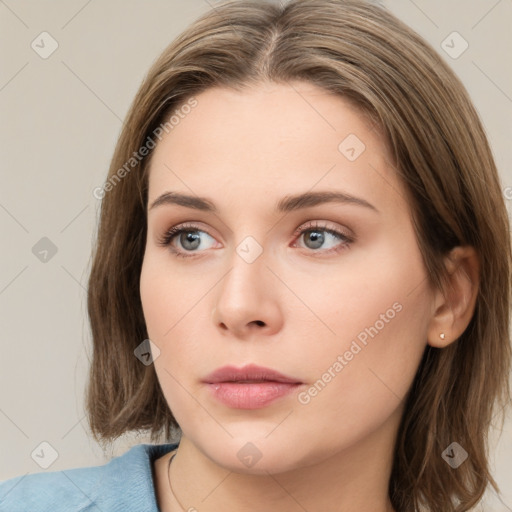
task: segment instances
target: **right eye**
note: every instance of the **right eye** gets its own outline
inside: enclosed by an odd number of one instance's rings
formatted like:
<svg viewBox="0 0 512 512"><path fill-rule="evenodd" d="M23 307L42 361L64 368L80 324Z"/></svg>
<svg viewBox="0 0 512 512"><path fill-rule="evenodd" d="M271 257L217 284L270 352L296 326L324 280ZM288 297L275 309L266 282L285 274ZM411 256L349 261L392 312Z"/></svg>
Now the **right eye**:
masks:
<svg viewBox="0 0 512 512"><path fill-rule="evenodd" d="M194 253L203 252L203 249L209 249L213 245L211 241L216 242L212 236L202 229L195 225L191 224L180 224L171 228L165 232L158 242L159 245L169 247L172 253L179 257L187 257L194 256ZM208 239L211 240L208 246ZM198 247L202 249L198 251Z"/></svg>

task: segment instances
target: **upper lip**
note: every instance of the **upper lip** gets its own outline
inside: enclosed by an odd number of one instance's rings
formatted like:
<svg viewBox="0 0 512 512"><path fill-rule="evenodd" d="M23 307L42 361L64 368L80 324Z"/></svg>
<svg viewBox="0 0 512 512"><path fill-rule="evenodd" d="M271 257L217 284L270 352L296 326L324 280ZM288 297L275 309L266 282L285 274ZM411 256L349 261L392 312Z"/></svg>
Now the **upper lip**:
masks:
<svg viewBox="0 0 512 512"><path fill-rule="evenodd" d="M204 378L203 381L207 383L230 382L260 382L264 381L297 384L301 383L300 380L284 375L281 373L268 368L251 364L239 368L232 366L225 366L217 369Z"/></svg>

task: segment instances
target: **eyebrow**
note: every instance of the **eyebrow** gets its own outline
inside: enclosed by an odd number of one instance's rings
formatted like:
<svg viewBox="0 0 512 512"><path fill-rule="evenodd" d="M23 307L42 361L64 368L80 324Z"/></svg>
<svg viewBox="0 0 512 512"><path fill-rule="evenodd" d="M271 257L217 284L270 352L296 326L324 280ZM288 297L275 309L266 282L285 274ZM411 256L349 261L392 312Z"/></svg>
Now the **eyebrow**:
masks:
<svg viewBox="0 0 512 512"><path fill-rule="evenodd" d="M275 208L277 212L285 213L322 204L335 202L345 204L350 204L364 207L379 213L379 210L373 205L364 199L345 193L333 191L320 191L316 192L308 192L296 195L289 195L284 197L278 201ZM218 210L212 201L203 197L193 196L176 192L165 192L156 199L150 206L150 210L162 205L178 205L207 212L218 213Z"/></svg>

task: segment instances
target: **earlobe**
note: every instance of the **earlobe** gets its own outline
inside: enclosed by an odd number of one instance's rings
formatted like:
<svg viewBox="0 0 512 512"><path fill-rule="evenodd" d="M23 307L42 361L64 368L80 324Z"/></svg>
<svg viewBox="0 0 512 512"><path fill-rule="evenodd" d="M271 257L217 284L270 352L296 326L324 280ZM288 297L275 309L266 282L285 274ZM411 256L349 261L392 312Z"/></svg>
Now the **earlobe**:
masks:
<svg viewBox="0 0 512 512"><path fill-rule="evenodd" d="M460 246L453 249L445 259L445 263L447 275L444 290L435 291L434 310L429 326L428 333L428 344L434 347L443 348L457 340L463 333L469 324L474 313L479 286L479 274L480 268L478 256L474 248L470 246Z"/></svg>

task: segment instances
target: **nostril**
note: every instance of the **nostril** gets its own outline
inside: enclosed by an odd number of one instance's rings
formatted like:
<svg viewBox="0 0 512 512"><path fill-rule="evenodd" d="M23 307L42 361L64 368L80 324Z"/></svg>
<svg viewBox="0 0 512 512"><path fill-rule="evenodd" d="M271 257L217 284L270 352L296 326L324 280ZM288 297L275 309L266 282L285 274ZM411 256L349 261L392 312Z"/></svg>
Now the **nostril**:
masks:
<svg viewBox="0 0 512 512"><path fill-rule="evenodd" d="M266 324L262 321L258 320L253 322L255 323L259 326L263 326Z"/></svg>

